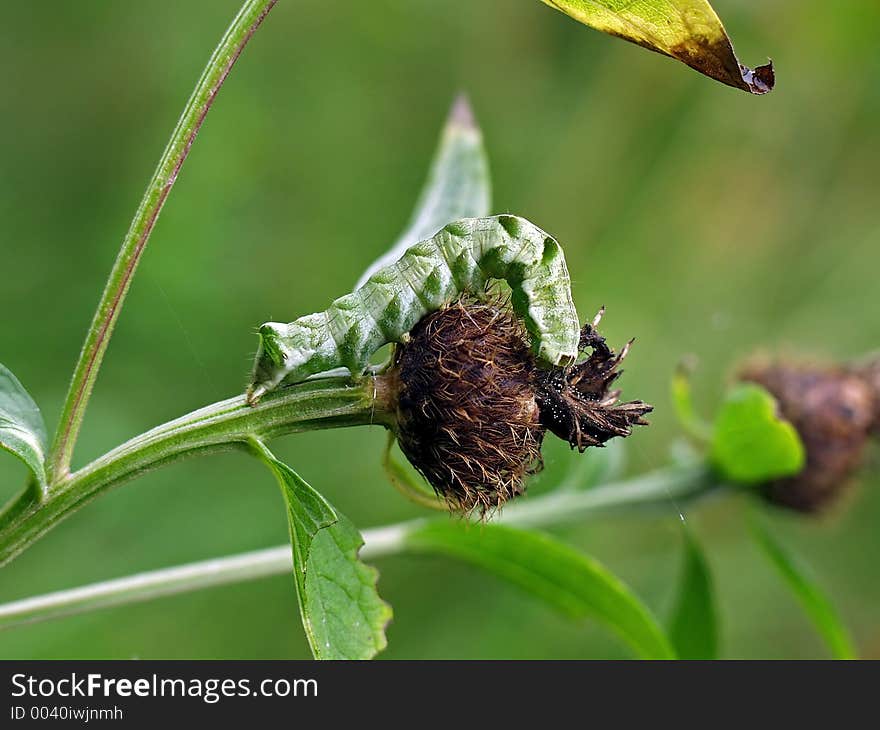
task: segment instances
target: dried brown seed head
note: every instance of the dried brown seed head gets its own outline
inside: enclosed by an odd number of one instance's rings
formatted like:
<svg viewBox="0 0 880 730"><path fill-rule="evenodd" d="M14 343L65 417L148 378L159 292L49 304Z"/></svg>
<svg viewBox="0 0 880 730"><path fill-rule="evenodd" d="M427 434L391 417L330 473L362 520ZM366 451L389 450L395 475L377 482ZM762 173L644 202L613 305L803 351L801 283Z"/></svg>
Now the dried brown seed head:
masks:
<svg viewBox="0 0 880 730"><path fill-rule="evenodd" d="M579 449L602 444L612 436L626 436L651 408L642 403L616 404L619 393L608 388L618 375L617 367L625 352L619 357L609 350L592 325L585 326L582 347L593 352L584 362L568 368L540 369L534 361L525 329L506 303L463 299L423 318L410 333L410 340L397 350L392 376L397 382L397 436L403 453L453 509L461 511L490 511L525 491L526 477L541 468L541 444L547 428Z"/></svg>
<svg viewBox="0 0 880 730"><path fill-rule="evenodd" d="M627 343L618 356L608 347L604 338L599 335L597 327L604 312L603 308L592 322L585 324L581 332L580 352L590 350L591 354L583 361L568 368L539 371L537 375L538 387L537 399L541 409L541 422L556 435L581 452L590 446L601 446L615 436L625 437L630 435L634 425L648 425L643 416L652 411L652 406L640 401L618 404L620 390L610 388L623 372L618 367L628 353L632 342Z"/></svg>
<svg viewBox="0 0 880 730"><path fill-rule="evenodd" d="M851 481L854 473L862 461L870 430L876 417L876 400L873 390L862 376L846 368L779 362L754 362L741 369L740 379L762 385L777 399L782 416L795 426L805 446L807 463L798 475L768 483L764 488L768 500L776 504L805 512L817 512L829 504Z"/></svg>
<svg viewBox="0 0 880 730"><path fill-rule="evenodd" d="M492 509L524 491L524 476L540 467L540 447L544 434L535 397L534 364L522 325L506 308L472 301L460 301L425 317L411 330L409 342L398 349L395 364L400 384L398 398L398 440L405 455L452 508L463 511Z"/></svg>

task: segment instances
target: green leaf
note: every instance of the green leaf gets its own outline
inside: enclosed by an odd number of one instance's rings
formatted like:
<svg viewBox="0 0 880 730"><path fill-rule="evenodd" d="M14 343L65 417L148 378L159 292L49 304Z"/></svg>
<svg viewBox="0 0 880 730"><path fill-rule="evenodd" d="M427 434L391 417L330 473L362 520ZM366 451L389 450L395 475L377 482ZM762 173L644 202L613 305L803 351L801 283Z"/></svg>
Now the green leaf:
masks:
<svg viewBox="0 0 880 730"><path fill-rule="evenodd" d="M310 643L316 659L371 659L387 646L385 630L392 616L391 607L379 597L376 588L378 570L358 560L357 555L364 542L359 532L345 516L340 513L338 522L318 532L313 541L305 574L305 613L310 625Z"/></svg>
<svg viewBox="0 0 880 730"><path fill-rule="evenodd" d="M415 551L452 556L482 568L520 587L573 619L593 618L607 625L644 658L675 658L675 653L663 631L651 613L626 585L595 560L544 534L500 525L482 525L434 520L414 530L407 538L407 546Z"/></svg>
<svg viewBox="0 0 880 730"><path fill-rule="evenodd" d="M834 657L840 659L855 659L857 655L852 638L833 605L810 575L808 568L804 565L778 541L767 526L759 518L755 517L751 521L752 533L762 553L782 578L830 649Z"/></svg>
<svg viewBox="0 0 880 730"><path fill-rule="evenodd" d="M772 63L752 70L740 64L722 24L711 5L704 0L597 0L541 0L546 4L589 26L679 60L703 74L730 86L755 94L763 94L772 91L775 81Z"/></svg>
<svg viewBox="0 0 880 730"><path fill-rule="evenodd" d="M489 216L491 204L491 188L489 167L481 132L475 121L470 105L464 96L459 96L451 109L430 169L429 174L407 228L389 250L367 268L355 288L361 287L373 273L397 261L413 244L431 237L450 222L464 218Z"/></svg>
<svg viewBox="0 0 880 730"><path fill-rule="evenodd" d="M671 398L676 416L685 433L698 444L702 444L710 440L712 431L710 424L706 423L698 414L694 405L690 377L691 367L684 363L680 363L671 381Z"/></svg>
<svg viewBox="0 0 880 730"><path fill-rule="evenodd" d="M755 484L798 473L804 467L805 451L802 441L793 425L779 416L776 402L772 395L763 388L754 384L738 384L729 391L716 419L711 447L711 457L714 466L724 477L738 483Z"/></svg>
<svg viewBox="0 0 880 730"><path fill-rule="evenodd" d="M680 659L714 659L717 655L717 615L714 599L714 592L709 567L699 545L689 531L684 530L684 554L677 596L670 623L669 634Z"/></svg>
<svg viewBox="0 0 880 730"><path fill-rule="evenodd" d="M358 553L363 543L361 535L347 518L337 513L329 503L291 468L274 457L261 442L254 447L276 476L286 502L293 557L295 583L304 629L315 659L370 659L386 647L385 628L391 617L391 609L376 592L377 570L358 561Z"/></svg>
<svg viewBox="0 0 880 730"><path fill-rule="evenodd" d="M47 440L45 425L37 405L16 377L4 366L0 363L0 446L20 458L30 469L42 490L46 488L46 477L44 464Z"/></svg>

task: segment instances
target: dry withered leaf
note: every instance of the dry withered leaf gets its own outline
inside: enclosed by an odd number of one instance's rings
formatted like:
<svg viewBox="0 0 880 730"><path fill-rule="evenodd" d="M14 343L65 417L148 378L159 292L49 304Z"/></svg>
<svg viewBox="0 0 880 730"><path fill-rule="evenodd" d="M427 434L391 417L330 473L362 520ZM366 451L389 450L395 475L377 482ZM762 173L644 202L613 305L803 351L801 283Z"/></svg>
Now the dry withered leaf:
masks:
<svg viewBox="0 0 880 730"><path fill-rule="evenodd" d="M676 59L705 75L727 85L758 95L773 91L775 76L772 62L752 69L740 63L721 21L709 3L704 0L541 0L546 4L589 26Z"/></svg>

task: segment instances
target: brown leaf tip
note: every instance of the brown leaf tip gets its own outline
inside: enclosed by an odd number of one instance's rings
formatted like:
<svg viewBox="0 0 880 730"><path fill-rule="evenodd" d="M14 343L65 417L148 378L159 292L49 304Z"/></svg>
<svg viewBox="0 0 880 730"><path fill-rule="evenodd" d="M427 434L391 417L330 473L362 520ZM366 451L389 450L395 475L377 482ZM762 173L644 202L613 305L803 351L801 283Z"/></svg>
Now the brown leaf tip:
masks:
<svg viewBox="0 0 880 730"><path fill-rule="evenodd" d="M775 72L772 59L766 65L758 66L753 70L746 66L740 65L742 79L752 93L758 95L762 95L771 92L775 86Z"/></svg>
<svg viewBox="0 0 880 730"><path fill-rule="evenodd" d="M668 50L669 55L681 61L697 71L726 85L757 95L766 94L773 90L775 83L775 71L772 61L752 69L740 63L728 37L724 34L713 40L705 39L696 43L693 38L673 46Z"/></svg>

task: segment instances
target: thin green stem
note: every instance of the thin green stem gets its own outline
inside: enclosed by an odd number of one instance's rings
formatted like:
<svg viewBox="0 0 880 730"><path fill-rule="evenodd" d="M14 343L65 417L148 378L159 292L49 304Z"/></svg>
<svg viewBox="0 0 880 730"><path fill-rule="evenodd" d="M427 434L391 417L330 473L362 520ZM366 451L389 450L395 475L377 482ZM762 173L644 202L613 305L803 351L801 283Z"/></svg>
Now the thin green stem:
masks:
<svg viewBox="0 0 880 730"><path fill-rule="evenodd" d="M389 432L387 441L382 460L383 468L389 481L404 497L418 505L437 511L449 512L449 505L435 493L430 492L422 485L414 484L402 467L394 458L392 452L393 447L396 442L396 438L393 432Z"/></svg>
<svg viewBox="0 0 880 730"><path fill-rule="evenodd" d="M150 600L158 597L288 573L292 570L291 547L286 545L149 572L11 602L0 606L0 629L106 607ZM716 481L703 464L659 470L633 479L605 485L588 491L550 494L532 499L527 498L505 509L499 520L505 524L526 527L544 527L598 517L610 511L673 505L678 509L679 505L707 494L716 487ZM408 538L426 523L428 519L417 519L364 531L361 558L369 559L406 552L409 548Z"/></svg>
<svg viewBox="0 0 880 730"><path fill-rule="evenodd" d="M346 426L390 423L390 417L384 409L385 396L382 380L368 376L355 382L345 377L314 378L294 387L282 389L266 396L256 408L246 405L243 395L213 404L155 428L128 441L69 476L43 499L30 488L23 491L0 511L0 565L5 564L55 525L100 494L144 472L189 456L247 447L250 438L269 439L289 433Z"/></svg>
<svg viewBox="0 0 880 730"><path fill-rule="evenodd" d="M65 479L69 471L73 451L91 393L107 347L135 271L157 220L199 130L229 72L247 44L277 0L247 0L217 46L182 114L143 197L122 245L89 329L72 378L52 447L47 460L50 489Z"/></svg>

